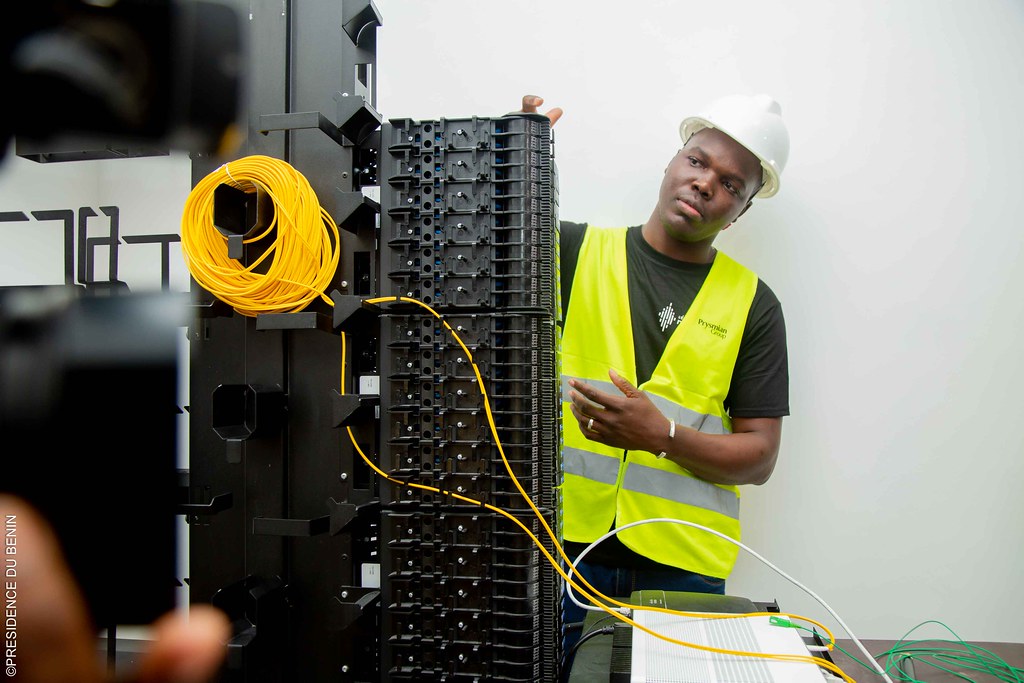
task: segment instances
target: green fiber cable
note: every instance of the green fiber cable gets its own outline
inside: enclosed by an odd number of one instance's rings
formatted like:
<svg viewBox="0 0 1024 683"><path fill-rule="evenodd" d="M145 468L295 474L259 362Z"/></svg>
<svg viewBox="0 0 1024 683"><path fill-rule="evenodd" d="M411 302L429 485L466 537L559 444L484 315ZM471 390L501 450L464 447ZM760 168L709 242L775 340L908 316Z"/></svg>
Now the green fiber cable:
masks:
<svg viewBox="0 0 1024 683"><path fill-rule="evenodd" d="M1009 665L1006 661L982 647L972 645L963 640L951 627L939 621L929 620L915 626L906 633L893 648L876 657L889 656L898 652L914 652L920 645L930 642L949 643L953 641L933 640L929 641L925 640L906 641L907 637L917 629L928 624L935 624L949 631L956 639L955 643L960 645L969 652L970 656L959 655L962 650L949 650L957 653L963 662L970 661L979 663L983 668L977 669L1009 683L1024 683L1020 677L1024 670ZM977 653L983 651L996 661L1001 672L994 667L983 657ZM914 659L931 666L931 662L912 655ZM1006 674L1013 678L1005 678Z"/></svg>
<svg viewBox="0 0 1024 683"><path fill-rule="evenodd" d="M907 660L927 665L973 683L972 679L948 668L944 664L990 675L1006 683L1024 683L1024 669L1013 666L987 648L966 643L950 628L941 622L927 621L919 624L906 633L893 647L876 655L876 659L886 657L885 674L895 674L896 678L907 683L924 683L902 669L900 665ZM915 630L929 623L935 623L945 628L956 637L957 641L939 640L906 640L907 636ZM804 630L820 638L823 636L817 630L784 620L773 621L776 625ZM843 648L837 643L833 643L834 647L866 670L877 672L874 668ZM925 646L929 643L959 645L963 647L947 647Z"/></svg>
<svg viewBox="0 0 1024 683"><path fill-rule="evenodd" d="M980 646L973 646L978 650L985 654L977 654L973 657L963 657L960 650L953 648L942 648L938 647L930 648L917 648L916 651L922 654L935 657L941 659L947 659L966 663L971 662L976 662L982 664L1001 666L1009 669L1013 669L1006 662L990 651ZM974 664L978 671L985 671L989 673L996 673L991 670Z"/></svg>

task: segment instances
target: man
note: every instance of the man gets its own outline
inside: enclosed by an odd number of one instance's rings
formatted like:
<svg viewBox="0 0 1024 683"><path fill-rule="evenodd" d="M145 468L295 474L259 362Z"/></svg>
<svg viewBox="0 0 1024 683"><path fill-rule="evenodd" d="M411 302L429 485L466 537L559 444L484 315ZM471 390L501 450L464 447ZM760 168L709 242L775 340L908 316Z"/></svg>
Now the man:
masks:
<svg viewBox="0 0 1024 683"><path fill-rule="evenodd" d="M712 247L716 236L750 208L753 198L774 196L788 155L788 135L777 103L764 96L722 98L700 115L686 118L679 129L684 144L666 169L655 208L645 224L623 229L561 223L563 423L563 528L566 553L573 559L607 531L647 518L671 518L692 522L739 540L739 484L764 484L773 471L780 445L782 418L788 414L788 366L784 320L778 299L756 275ZM635 590L650 588L722 594L737 555L737 545L701 529L677 524L653 523L628 528L590 551L576 569L602 594L625 599ZM563 601L568 669L584 611L567 599ZM534 113L543 100L529 95L523 99L523 112ZM563 113L557 108L547 113L553 124Z"/></svg>

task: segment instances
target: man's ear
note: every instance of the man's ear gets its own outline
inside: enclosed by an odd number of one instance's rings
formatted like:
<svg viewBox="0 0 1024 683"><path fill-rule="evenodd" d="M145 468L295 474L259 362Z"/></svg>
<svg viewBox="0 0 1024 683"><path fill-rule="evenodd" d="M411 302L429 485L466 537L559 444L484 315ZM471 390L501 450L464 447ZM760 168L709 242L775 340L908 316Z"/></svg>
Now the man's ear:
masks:
<svg viewBox="0 0 1024 683"><path fill-rule="evenodd" d="M674 160L683 150L683 148L679 148L681 149L678 149L676 155L674 155L672 160ZM667 174L668 168L671 164L671 160L670 159L670 164L666 166L666 167L662 173Z"/></svg>
<svg viewBox="0 0 1024 683"><path fill-rule="evenodd" d="M721 231L724 231L733 225L735 221L739 219L750 207L752 204L752 200L749 200L739 214L734 218L732 222L723 227Z"/></svg>

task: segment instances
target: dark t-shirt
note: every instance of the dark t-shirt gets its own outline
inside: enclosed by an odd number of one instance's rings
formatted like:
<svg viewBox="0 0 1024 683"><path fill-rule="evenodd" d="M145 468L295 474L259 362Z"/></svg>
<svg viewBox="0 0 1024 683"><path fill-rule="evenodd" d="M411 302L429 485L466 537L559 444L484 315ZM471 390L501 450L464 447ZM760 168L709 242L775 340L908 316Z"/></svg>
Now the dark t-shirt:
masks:
<svg viewBox="0 0 1024 683"><path fill-rule="evenodd" d="M677 261L658 252L644 240L639 225L628 228L626 240L627 282L636 357L637 383L641 384L650 378L672 334L691 304L711 269L711 264L696 264ZM731 417L781 417L789 414L789 382L785 324L780 302L770 288L760 278L742 336L737 361L725 406ZM562 221L560 225L560 280L563 320L568 309L573 279L587 225ZM631 551L612 537L587 555L587 559L615 566L661 566ZM568 542L565 547L574 556L587 545Z"/></svg>

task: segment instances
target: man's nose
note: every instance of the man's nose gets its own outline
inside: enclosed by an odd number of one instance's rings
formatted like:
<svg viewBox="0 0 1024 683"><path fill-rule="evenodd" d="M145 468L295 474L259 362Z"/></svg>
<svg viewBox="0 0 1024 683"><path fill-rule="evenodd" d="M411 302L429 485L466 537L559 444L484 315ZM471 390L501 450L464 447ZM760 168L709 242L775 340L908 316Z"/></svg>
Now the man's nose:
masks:
<svg viewBox="0 0 1024 683"><path fill-rule="evenodd" d="M706 200L711 198L712 194L712 184L708 172L705 170L701 169L696 171L691 184L693 190L702 196Z"/></svg>

